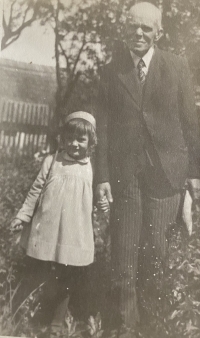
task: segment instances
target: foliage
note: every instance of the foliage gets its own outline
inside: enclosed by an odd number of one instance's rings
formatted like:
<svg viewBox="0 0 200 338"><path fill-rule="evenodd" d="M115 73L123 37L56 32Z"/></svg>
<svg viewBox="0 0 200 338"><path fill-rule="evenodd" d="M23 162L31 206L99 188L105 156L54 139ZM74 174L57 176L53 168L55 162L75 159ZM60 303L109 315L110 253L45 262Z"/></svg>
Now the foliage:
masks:
<svg viewBox="0 0 200 338"><path fill-rule="evenodd" d="M87 96L87 101L91 99L95 94L95 87L91 86L91 82L95 77L98 69L102 62L103 56L103 50L97 28L101 23L98 14L96 1L91 0L87 0L76 3L72 1L67 2L58 0L54 3L52 1L51 14L48 20L51 24L54 30L55 36L55 49L56 71L57 80L56 109L54 122L58 127L60 120L62 121L63 114L69 113L71 109L74 110L74 102L77 102L74 98L75 92L79 95L84 92ZM84 109L83 102L79 97L78 101L82 103L82 109Z"/></svg>
<svg viewBox="0 0 200 338"><path fill-rule="evenodd" d="M196 62L195 67L199 67L199 63L197 59L197 54L199 53L200 29L200 23L199 16L200 6L198 0L177 0L179 1L172 0L163 1L163 22L165 33L165 39L163 45L164 48L168 48L175 52L179 54L186 54L190 62L192 63Z"/></svg>
<svg viewBox="0 0 200 338"><path fill-rule="evenodd" d="M42 291L42 284L36 289L31 292L15 309L14 307L15 301L15 297L16 297L21 284L19 281L18 285L13 289L13 285L16 278L15 271L13 271L11 266L7 272L6 269L1 269L1 274L4 279L3 283L1 284L0 299L0 332L2 335L23 336L35 337L35 336L40 330L39 324L36 326L30 325L35 314L39 311L40 303L40 299Z"/></svg>
<svg viewBox="0 0 200 338"><path fill-rule="evenodd" d="M152 307L153 311L149 314L151 319L147 326L143 329L142 336L145 338L149 337L152 338L180 338L184 337L189 338L198 338L200 335L200 322L199 318L200 310L200 293L199 284L200 268L199 264L200 260L200 213L199 202L196 202L193 219L194 219L194 224L192 236L189 237L183 224L174 224L171 229L170 236L169 259L165 278L161 287L164 292L163 302L162 300L154 299L155 303Z"/></svg>
<svg viewBox="0 0 200 338"><path fill-rule="evenodd" d="M10 259L12 252L12 235L9 229L9 223L11 219L16 213L19 208L22 204L25 197L34 179L39 168L39 162L34 160L27 157L23 158L19 157L14 161L14 154L6 155L8 154L1 153L0 178L0 208L2 211L0 214L0 228L1 234L0 238L1 252L1 266L6 263L6 259Z"/></svg>
<svg viewBox="0 0 200 338"><path fill-rule="evenodd" d="M33 292L18 308L14 320L12 309L14 299L18 293L21 277L21 266L23 263L23 255L19 252L17 243L18 237L10 233L9 228L9 223L11 219L20 206L40 166L40 162L27 158L20 158L13 163L13 158L2 154L1 157L0 176L1 196L0 205L1 203L0 224L1 238L0 305L1 309L0 314L1 334L12 334L33 336L37 337L46 334L46 328L42 328L36 321L34 326L33 320L35 313L39 310L38 305L41 290ZM192 236L189 239L184 228L179 226L172 229L171 236L169 263L165 285L166 302L165 307L155 299L156 305L151 315L152 320L148 324L146 330L142 331L143 337L158 338L180 338L184 337L189 338L198 338L200 334L200 323L199 319L200 309L200 299L199 282L200 270L199 266L200 258L200 208L197 202L194 212L194 227ZM105 315L109 315L107 309L105 309L105 297L109 287L110 251L110 242L108 222L109 220L109 214L98 213L95 210L94 217L94 228L96 248L96 262L89 272L88 288L91 294L91 299L86 299L88 306L93 306L94 315L89 318L89 325L88 330L93 332L99 321L95 324L96 313L100 311L103 321L101 328L99 330L99 335L102 334L102 329L104 329ZM81 292L84 294L84 286L80 285ZM86 311L84 304L81 312ZM77 328L83 327L78 323Z"/></svg>
<svg viewBox="0 0 200 338"><path fill-rule="evenodd" d="M19 234L13 235L9 229L10 222L23 202L24 198L30 187L30 186L34 179L39 168L38 162L29 158L18 158L14 163L14 154L7 155L1 152L0 179L0 244L1 248L0 255L0 329L1 334L7 335L26 334L28 329L28 320L37 309L37 292L32 294L13 312L13 308L15 300L20 284L22 267L23 265L23 254L18 245L19 239Z"/></svg>
<svg viewBox="0 0 200 338"><path fill-rule="evenodd" d="M199 203L197 200L194 215L194 227L192 236L188 239L183 232L179 231L178 234L174 234L171 249L171 257L169 267L169 273L170 281L173 287L171 295L170 306L171 304L169 322L170 333L172 337L193 337L197 338L200 334L200 323L199 319L200 309L200 292L199 288L200 268L199 264L200 254L200 212Z"/></svg>

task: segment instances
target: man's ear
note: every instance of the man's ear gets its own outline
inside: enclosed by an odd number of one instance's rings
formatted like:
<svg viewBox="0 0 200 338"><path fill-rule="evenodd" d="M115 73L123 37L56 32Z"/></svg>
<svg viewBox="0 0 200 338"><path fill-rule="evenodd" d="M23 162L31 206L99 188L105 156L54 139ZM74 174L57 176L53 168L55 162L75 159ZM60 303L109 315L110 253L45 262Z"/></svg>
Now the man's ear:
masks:
<svg viewBox="0 0 200 338"><path fill-rule="evenodd" d="M160 40L159 39L163 36L163 30L161 27L156 34L154 41L156 42Z"/></svg>

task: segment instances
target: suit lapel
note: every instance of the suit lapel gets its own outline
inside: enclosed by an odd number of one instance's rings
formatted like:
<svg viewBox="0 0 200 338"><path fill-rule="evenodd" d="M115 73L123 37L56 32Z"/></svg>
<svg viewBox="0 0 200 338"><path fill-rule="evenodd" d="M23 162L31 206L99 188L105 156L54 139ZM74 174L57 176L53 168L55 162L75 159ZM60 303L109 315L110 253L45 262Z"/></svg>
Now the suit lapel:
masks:
<svg viewBox="0 0 200 338"><path fill-rule="evenodd" d="M143 96L143 109L147 111L149 106L149 102L154 95L155 97L154 93L156 93L156 98L159 94L160 90L159 90L162 80L162 74L163 68L160 55L159 49L156 48L150 64L148 74L147 74Z"/></svg>
<svg viewBox="0 0 200 338"><path fill-rule="evenodd" d="M137 76L137 72L134 66L133 68L127 72L123 73L118 73L118 76L121 81L128 92L132 97L132 98L137 106L140 107L141 103L142 88L138 80Z"/></svg>
<svg viewBox="0 0 200 338"><path fill-rule="evenodd" d="M134 66L134 64L129 50L126 49L123 54L124 55L121 54L116 65L116 72L121 82L131 96L138 108L140 108L141 103L141 99L142 89L141 85L139 82L137 74L137 70Z"/></svg>
<svg viewBox="0 0 200 338"><path fill-rule="evenodd" d="M145 86L143 92L143 100L142 99L142 87L138 79L137 70L134 65L132 58L129 51L125 53L123 59L119 60L117 67L116 65L117 73L118 77L123 85L131 96L138 109L141 109L141 105L142 101L143 101L143 109L148 110L148 104L151 99L153 94L156 93L156 96L159 95L159 87L162 81L162 63L159 50L156 46L155 51L150 64L148 73L146 79Z"/></svg>

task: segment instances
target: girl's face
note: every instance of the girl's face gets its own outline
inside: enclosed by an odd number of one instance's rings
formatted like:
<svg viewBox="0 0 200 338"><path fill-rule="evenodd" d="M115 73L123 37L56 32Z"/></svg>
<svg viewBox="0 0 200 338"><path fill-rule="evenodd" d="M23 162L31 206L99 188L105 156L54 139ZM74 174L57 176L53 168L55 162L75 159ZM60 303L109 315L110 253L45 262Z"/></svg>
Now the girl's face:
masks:
<svg viewBox="0 0 200 338"><path fill-rule="evenodd" d="M68 134L65 139L64 148L69 156L77 160L79 160L84 158L87 156L89 144L89 138L87 134L80 135L74 134Z"/></svg>

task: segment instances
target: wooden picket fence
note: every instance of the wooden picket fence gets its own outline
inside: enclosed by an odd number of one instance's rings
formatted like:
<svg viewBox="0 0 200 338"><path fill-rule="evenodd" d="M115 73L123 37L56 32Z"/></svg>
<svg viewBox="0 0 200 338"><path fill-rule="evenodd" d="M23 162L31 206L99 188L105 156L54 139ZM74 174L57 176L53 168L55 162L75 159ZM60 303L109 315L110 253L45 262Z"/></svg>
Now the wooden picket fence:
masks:
<svg viewBox="0 0 200 338"><path fill-rule="evenodd" d="M49 147L48 142L48 136L49 124L52 117L52 112L50 109L49 105L20 102L4 99L2 99L0 103L0 149L4 149L7 151L14 150L14 152L22 154L33 154L41 150L45 150Z"/></svg>

